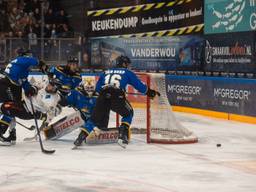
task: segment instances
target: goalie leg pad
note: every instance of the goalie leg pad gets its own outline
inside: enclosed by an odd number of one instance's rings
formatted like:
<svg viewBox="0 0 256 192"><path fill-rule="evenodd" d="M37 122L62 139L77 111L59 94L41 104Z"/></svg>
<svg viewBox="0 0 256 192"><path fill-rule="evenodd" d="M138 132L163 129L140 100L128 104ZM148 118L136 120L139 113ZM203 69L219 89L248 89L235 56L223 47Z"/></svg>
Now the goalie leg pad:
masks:
<svg viewBox="0 0 256 192"><path fill-rule="evenodd" d="M96 135L94 133L90 133L88 137L86 139L86 143L89 144L102 144L117 143L118 137L118 129L116 128L109 128L105 130L101 130L98 136L94 136Z"/></svg>
<svg viewBox="0 0 256 192"><path fill-rule="evenodd" d="M50 125L43 129L44 133L46 139L57 139L69 133L83 125L84 123L83 119L81 117L79 112L76 112L68 116L64 117L56 122Z"/></svg>

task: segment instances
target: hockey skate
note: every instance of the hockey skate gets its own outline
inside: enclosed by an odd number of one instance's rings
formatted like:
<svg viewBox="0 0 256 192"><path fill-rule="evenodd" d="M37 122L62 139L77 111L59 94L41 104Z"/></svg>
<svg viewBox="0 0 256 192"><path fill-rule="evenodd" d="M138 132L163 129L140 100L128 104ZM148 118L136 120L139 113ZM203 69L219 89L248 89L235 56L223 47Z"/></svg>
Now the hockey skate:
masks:
<svg viewBox="0 0 256 192"><path fill-rule="evenodd" d="M16 127L15 129L16 125L16 120L14 120L16 119L12 120L10 125L9 128L9 136L7 137L10 141L12 145L15 145L16 143Z"/></svg>
<svg viewBox="0 0 256 192"><path fill-rule="evenodd" d="M8 135L7 139L10 140L11 144L14 145L16 144L16 130L14 127L11 131L10 129L9 136Z"/></svg>
<svg viewBox="0 0 256 192"><path fill-rule="evenodd" d="M8 146L13 145L17 144L16 143L16 128L15 130L16 122L14 118L10 123L9 128L9 135L10 136L6 137L2 134L4 133L0 134L0 145Z"/></svg>
<svg viewBox="0 0 256 192"><path fill-rule="evenodd" d="M119 127L119 130L118 143L121 147L126 148L126 147L128 144L128 129L129 129L127 125L123 124Z"/></svg>
<svg viewBox="0 0 256 192"><path fill-rule="evenodd" d="M11 145L11 141L8 136L7 138L0 134L0 145L5 146L10 146Z"/></svg>
<svg viewBox="0 0 256 192"><path fill-rule="evenodd" d="M84 131L82 129L78 137L74 142L75 147L81 146L84 140L85 143L86 141L86 137L89 135Z"/></svg>

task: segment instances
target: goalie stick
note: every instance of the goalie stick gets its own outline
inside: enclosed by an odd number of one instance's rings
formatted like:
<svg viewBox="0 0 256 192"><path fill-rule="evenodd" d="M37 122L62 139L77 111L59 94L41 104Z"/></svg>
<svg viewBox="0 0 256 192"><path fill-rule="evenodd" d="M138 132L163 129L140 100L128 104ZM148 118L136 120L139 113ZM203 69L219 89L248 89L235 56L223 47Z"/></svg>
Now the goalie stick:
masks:
<svg viewBox="0 0 256 192"><path fill-rule="evenodd" d="M35 125L37 132L37 134L38 136L41 149L42 152L46 154L52 154L56 151L54 150L46 150L43 146L42 140L41 138L40 131L38 125L37 119L36 118L34 109L32 99L31 97L29 98L32 110L33 115L34 117Z"/></svg>

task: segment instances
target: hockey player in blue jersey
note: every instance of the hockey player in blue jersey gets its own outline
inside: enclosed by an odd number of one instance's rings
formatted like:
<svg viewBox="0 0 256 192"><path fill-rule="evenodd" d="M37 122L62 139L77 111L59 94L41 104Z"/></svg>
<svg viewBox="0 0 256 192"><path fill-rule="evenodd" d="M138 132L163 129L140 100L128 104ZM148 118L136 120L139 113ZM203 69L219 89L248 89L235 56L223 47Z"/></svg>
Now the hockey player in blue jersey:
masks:
<svg viewBox="0 0 256 192"><path fill-rule="evenodd" d="M80 112L80 115L84 122L85 122L90 118L93 108L94 108L97 96L95 93L95 84L91 81L87 80L84 84L83 82L75 89L73 89L65 96L62 95L61 100L57 103L62 106L67 106L71 107ZM74 124L78 124L79 123L75 123L60 130L58 127L56 132L56 127L55 125L59 126L57 120L57 123L55 123L51 125L44 129L44 133L47 139L55 139L69 133L78 127ZM76 112L73 114L68 115L70 116L66 116L65 120L70 121L69 117L74 115ZM62 119L59 120L62 121Z"/></svg>
<svg viewBox="0 0 256 192"><path fill-rule="evenodd" d="M72 89L67 96L63 97L62 98L60 102L59 102L61 106L69 106L74 108L75 109L80 111L81 115L82 118L86 121L88 120L91 115L93 109L96 101L97 95L95 94L95 90L93 85L81 83L76 89Z"/></svg>
<svg viewBox="0 0 256 192"><path fill-rule="evenodd" d="M55 66L51 67L48 73L48 76L51 82L52 80L56 86L57 85L59 91L64 95L68 94L71 89L73 89L79 85L82 80L82 79L78 71L79 71L78 59L75 57L70 56L68 59L67 64L68 65L62 66Z"/></svg>
<svg viewBox="0 0 256 192"><path fill-rule="evenodd" d="M22 103L22 88L24 91L26 96L30 97L37 94L37 88L33 86L28 82L28 78L29 72L31 67L38 67L44 73L47 69L46 64L42 61L40 61L32 56L30 51L22 49L18 49L18 56L8 64L3 72L0 77L0 107L1 111L0 122L0 142L5 145L5 144L9 145L11 142L16 140L16 136L15 129L10 129L11 131L9 137L4 137L4 135L9 126L15 126L13 120L14 122L14 117L18 117L24 119L33 118L33 114L28 114ZM35 114L39 118L42 114L40 113Z"/></svg>
<svg viewBox="0 0 256 192"><path fill-rule="evenodd" d="M122 116L121 123L119 130L119 134L118 143L124 148L128 143L128 134L130 125L132 121L133 115L133 109L129 102L126 98L125 91L127 85L130 84L131 85L140 92L148 96L153 99L157 95L161 95L156 91L151 89L141 82L138 78L135 73L128 69L127 69L131 62L129 58L125 56L119 56L116 61L116 68L112 68L107 70L101 74L99 79L96 85L96 90L99 94L93 111L91 117L87 122L85 126L81 131L78 137L73 144L79 147L91 131L95 131L95 135L99 134L100 130L97 128L107 128L108 124L108 120L110 111L111 110L117 113Z"/></svg>

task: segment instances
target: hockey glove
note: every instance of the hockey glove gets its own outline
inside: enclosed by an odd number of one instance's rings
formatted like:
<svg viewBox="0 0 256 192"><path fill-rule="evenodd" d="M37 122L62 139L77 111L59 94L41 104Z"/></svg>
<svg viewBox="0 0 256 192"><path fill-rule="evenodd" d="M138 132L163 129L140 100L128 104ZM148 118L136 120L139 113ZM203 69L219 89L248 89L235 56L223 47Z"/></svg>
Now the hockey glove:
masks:
<svg viewBox="0 0 256 192"><path fill-rule="evenodd" d="M40 60L39 63L39 69L40 69L42 73L46 74L48 70L48 67L44 61Z"/></svg>
<svg viewBox="0 0 256 192"><path fill-rule="evenodd" d="M157 95L160 96L160 93L156 91L149 88L148 89L146 93L147 96L151 98L149 99L155 99L153 98Z"/></svg>
<svg viewBox="0 0 256 192"><path fill-rule="evenodd" d="M32 86L27 90L26 89L25 94L28 98L29 97L36 95L38 91L38 88L34 86Z"/></svg>

